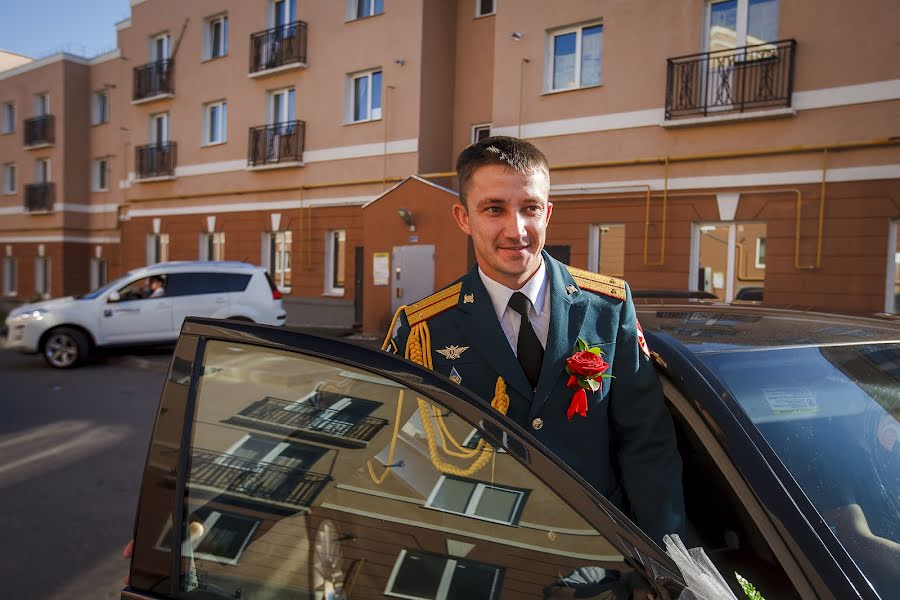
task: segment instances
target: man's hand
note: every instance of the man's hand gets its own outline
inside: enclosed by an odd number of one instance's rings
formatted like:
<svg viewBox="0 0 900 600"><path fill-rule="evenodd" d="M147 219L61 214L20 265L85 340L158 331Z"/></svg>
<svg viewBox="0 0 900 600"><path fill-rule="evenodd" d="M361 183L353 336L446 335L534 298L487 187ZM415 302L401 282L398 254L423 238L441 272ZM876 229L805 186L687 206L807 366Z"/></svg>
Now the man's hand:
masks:
<svg viewBox="0 0 900 600"><path fill-rule="evenodd" d="M123 549L123 558L127 559L131 559L133 554L134 546L134 539L131 539ZM124 584L127 585L129 584L129 575L126 575L124 579Z"/></svg>

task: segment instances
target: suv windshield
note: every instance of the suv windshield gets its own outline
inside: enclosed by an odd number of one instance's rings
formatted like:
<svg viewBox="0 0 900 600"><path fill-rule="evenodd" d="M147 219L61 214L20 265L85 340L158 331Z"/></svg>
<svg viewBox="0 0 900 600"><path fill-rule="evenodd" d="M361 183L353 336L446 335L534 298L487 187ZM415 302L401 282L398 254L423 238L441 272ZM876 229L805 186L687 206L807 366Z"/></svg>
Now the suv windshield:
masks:
<svg viewBox="0 0 900 600"><path fill-rule="evenodd" d="M771 349L767 351L712 353L701 357L727 387L758 428L833 531L879 593L888 598L900 588L900 460L900 343L882 343L820 347Z"/></svg>
<svg viewBox="0 0 900 600"><path fill-rule="evenodd" d="M95 299L110 291L111 291L122 285L130 275L129 273L102 286L86 294L75 296L75 299L82 300L90 300Z"/></svg>

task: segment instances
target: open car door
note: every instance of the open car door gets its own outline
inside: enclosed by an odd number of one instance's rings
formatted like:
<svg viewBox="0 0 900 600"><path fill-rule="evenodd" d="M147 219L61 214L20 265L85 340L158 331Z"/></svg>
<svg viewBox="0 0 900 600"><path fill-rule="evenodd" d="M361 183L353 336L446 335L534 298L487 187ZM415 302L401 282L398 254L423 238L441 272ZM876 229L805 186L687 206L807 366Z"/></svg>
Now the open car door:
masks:
<svg viewBox="0 0 900 600"><path fill-rule="evenodd" d="M130 581L121 598L311 599L380 598L493 600L503 598L629 598L646 589L660 599L677 598L684 585L672 560L625 517L519 427L450 380L393 355L350 343L252 324L189 318L185 323L166 382L146 462L137 515Z"/></svg>

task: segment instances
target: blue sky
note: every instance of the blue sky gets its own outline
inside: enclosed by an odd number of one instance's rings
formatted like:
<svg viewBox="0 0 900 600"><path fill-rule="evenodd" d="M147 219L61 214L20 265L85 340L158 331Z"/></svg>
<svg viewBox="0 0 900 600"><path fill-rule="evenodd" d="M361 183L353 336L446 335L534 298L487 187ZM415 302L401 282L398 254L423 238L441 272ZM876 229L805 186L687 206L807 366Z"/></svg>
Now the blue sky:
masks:
<svg viewBox="0 0 900 600"><path fill-rule="evenodd" d="M114 23L130 16L129 0L45 0L41 2L31 2L23 0L0 0L0 13L3 17L0 21L0 49L39 58L63 51L82 56L91 57L116 48L116 32Z"/></svg>

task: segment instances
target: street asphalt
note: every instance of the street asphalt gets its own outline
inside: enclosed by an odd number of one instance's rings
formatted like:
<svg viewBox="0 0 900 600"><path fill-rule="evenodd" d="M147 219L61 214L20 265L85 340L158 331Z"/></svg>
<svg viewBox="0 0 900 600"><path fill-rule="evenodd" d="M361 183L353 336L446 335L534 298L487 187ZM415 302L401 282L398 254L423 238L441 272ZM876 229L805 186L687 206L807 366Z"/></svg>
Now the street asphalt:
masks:
<svg viewBox="0 0 900 600"><path fill-rule="evenodd" d="M41 358L0 350L0 547L0 578L3 598L65 600L85 598L119 599L128 564L120 552L131 536L145 456L170 355L164 351L145 351L138 355L111 355L75 370L61 371L47 367Z"/></svg>

